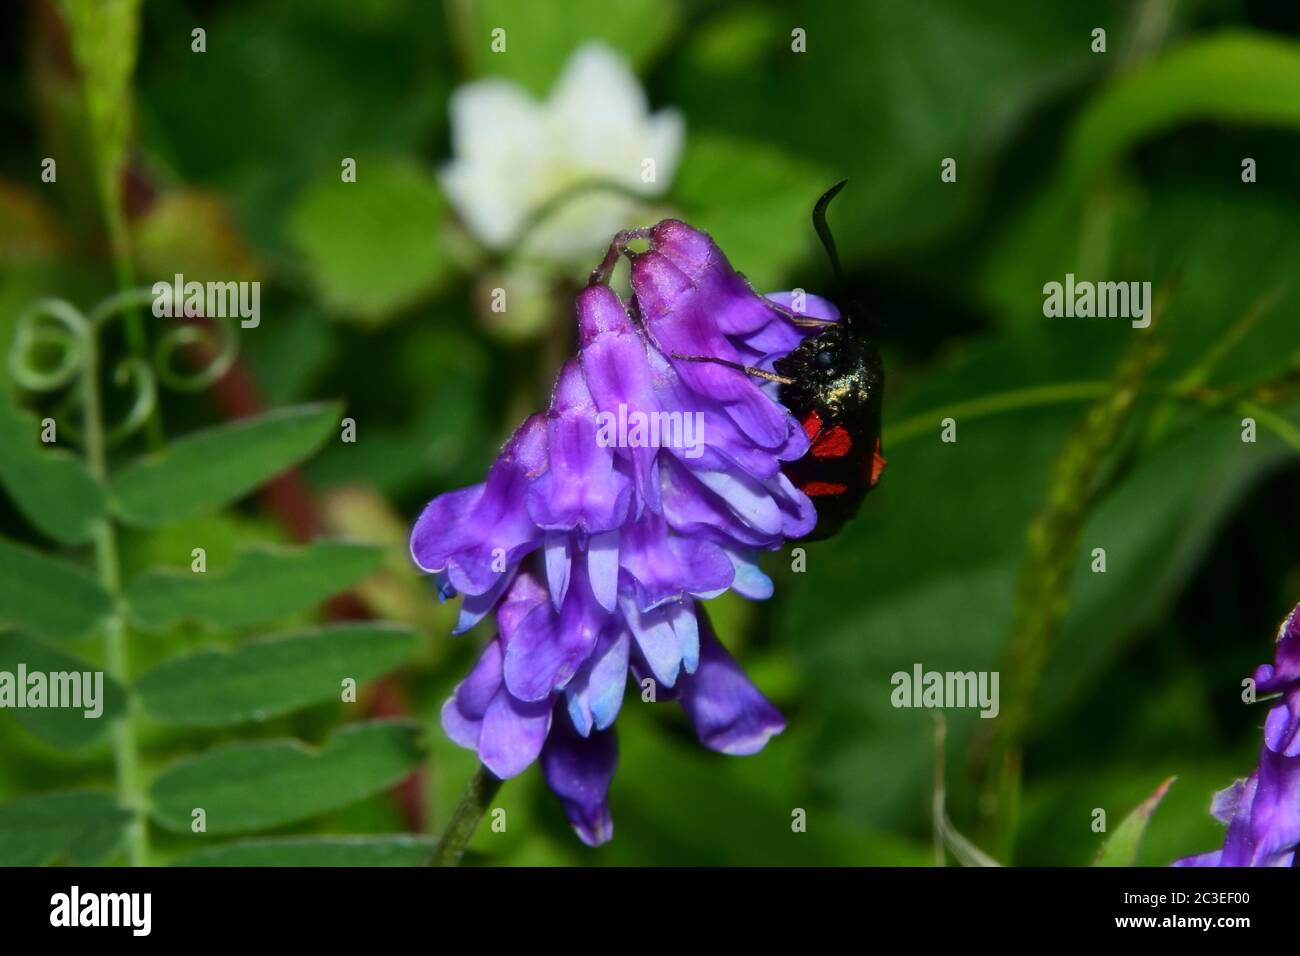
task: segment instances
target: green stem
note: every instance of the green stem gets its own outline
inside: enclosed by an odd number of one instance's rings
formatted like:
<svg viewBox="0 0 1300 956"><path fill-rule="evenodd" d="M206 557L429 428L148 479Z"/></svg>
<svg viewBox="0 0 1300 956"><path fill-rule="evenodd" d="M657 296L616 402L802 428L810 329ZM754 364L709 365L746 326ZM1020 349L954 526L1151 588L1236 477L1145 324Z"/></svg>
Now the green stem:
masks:
<svg viewBox="0 0 1300 956"><path fill-rule="evenodd" d="M1294 449L1300 452L1300 429L1282 416L1256 402L1244 401L1239 404L1239 408L1247 415L1255 418L1259 424L1263 425L1270 430Z"/></svg>
<svg viewBox="0 0 1300 956"><path fill-rule="evenodd" d="M478 825L503 783L485 767L480 765L472 777L436 847L430 863L434 866L457 866Z"/></svg>
<svg viewBox="0 0 1300 956"><path fill-rule="evenodd" d="M942 418L949 417L967 420L1010 411L1055 404L1095 400L1105 395L1112 384L1103 380L1056 383L1050 385L1030 387L991 394L920 413L887 428L883 445L886 449L931 432Z"/></svg>
<svg viewBox="0 0 1300 956"><path fill-rule="evenodd" d="M127 831L128 862L133 866L147 865L149 855L147 823L144 816L144 799L139 786L138 751L134 733L133 715L129 710L114 722L111 735L119 803L132 814ZM96 562L100 583L113 600L113 610L105 625L106 668L110 676L124 684L129 683L129 665L125 615L123 611L120 568L115 530L110 518L103 517L96 524L93 536ZM82 377L85 448L88 467L96 479L102 483L108 478L102 410L99 397L99 359L94 326L84 331L85 366Z"/></svg>
<svg viewBox="0 0 1300 956"><path fill-rule="evenodd" d="M104 213L107 221L114 262L114 269L119 293L126 296L135 286L135 274L129 234L116 192L111 183L104 185ZM126 308L124 324L128 349L131 355L142 362L146 361L147 343L142 315L139 307L133 304ZM150 410L144 424L144 432L147 445L152 451L160 448L163 440L162 423L159 406L155 403Z"/></svg>
<svg viewBox="0 0 1300 956"><path fill-rule="evenodd" d="M1048 406L1098 400L1107 396L1113 387L1113 383L1105 380L1081 380L1073 382L1063 382L993 393L935 408L913 415L885 428L883 445L887 449L932 433L942 419L949 417L966 421L1008 412ZM1139 394L1160 396L1173 400L1186 402L1212 409L1231 406L1238 396L1233 392L1207 390L1197 382L1180 382L1171 385L1149 384L1136 389ZM1268 426L1291 444L1295 444L1300 432L1287 433L1285 420L1263 408L1264 416L1269 419ZM1260 404L1242 400L1237 407L1260 409ZM1283 427L1276 427L1279 420Z"/></svg>

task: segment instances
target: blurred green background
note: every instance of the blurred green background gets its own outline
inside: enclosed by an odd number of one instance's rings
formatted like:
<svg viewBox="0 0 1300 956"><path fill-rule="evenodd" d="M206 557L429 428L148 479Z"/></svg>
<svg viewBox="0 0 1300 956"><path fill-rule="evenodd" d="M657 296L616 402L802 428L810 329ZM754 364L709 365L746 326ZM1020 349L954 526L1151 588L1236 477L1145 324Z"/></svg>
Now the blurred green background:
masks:
<svg viewBox="0 0 1300 956"><path fill-rule="evenodd" d="M77 3L31 1L12 7L0 47L0 355L9 353L21 311L50 295L88 310L120 287L171 278L261 281L261 326L239 332L235 368L210 390L161 390L155 424L109 449L114 469L162 442L269 407L339 399L358 426L355 445L333 440L270 493L119 537L125 581L157 565L184 570L200 541L212 572L227 573L246 548L336 534L379 545L374 562L255 624L205 617L129 631L130 679L174 655L339 618L376 617L414 628L409 653L354 704L315 701L286 715L190 730L146 712L133 718L142 784L219 746L294 739L317 745L358 718L401 716L422 725L427 749L314 808L254 814L239 832L191 834L186 817L155 810L149 859L163 863L243 840L241 862L418 862L428 841L379 836L439 832L475 763L441 734L437 710L485 637L449 638L452 613L406 565L405 530L429 497L480 479L502 439L527 412L544 406L556 368L574 344L570 298L601 249L565 260L484 246L464 224L437 173L455 154L448 99L463 84L497 74L544 98L577 48L595 38L619 53L643 83L651 110L676 109L684 122L680 159L655 196L633 201L627 226L674 214L709 232L758 289L831 292L830 272L808 224L813 201L839 177L851 180L830 213L853 292L885 321L887 473L855 522L833 541L808 546L805 574L780 553L765 560L778 592L763 606L724 597L710 607L721 635L790 722L759 757L732 759L704 751L674 708L624 707L611 845L590 851L574 838L535 770L504 786L507 832L478 832L471 859L496 864L932 864L933 716L890 706L890 674L900 670L1000 670L1003 718L949 711L945 774L953 824L1005 863L1087 865L1098 852L1095 807L1114 825L1169 775L1179 777L1155 814L1138 860L1156 866L1221 843L1209 796L1254 766L1263 712L1241 704L1240 689L1300 591L1300 7L1286 0L691 2L684 0L523 0ZM51 792L113 789L111 743L0 713L0 803L0 849ZM1043 318L1042 285L1066 276L1150 281L1169 301L1154 330L1140 333L1123 320ZM122 861L115 816L62 826L29 860ZM90 569L90 549L49 539L10 498L0 495L0 536ZM981 805L982 756L1001 745L1023 772L1019 796ZM8 401L42 417L61 399L21 387L6 363L0 377ZM294 789L272 761L239 771L252 793ZM977 724L1001 724L1019 701L1024 725L990 746ZM0 600L22 600L27 570L10 562ZM105 331L105 369L131 347L117 324ZM75 654L102 661L101 638L72 635ZM109 382L108 414L120 419L130 401ZM488 291L506 287L512 306L493 314ZM943 418L957 419L957 443L939 441ZM342 159L356 159L357 182L340 182ZM1240 440L1246 416L1258 419L1258 441ZM793 809L807 810L807 833L791 832ZM57 158L57 181L41 181L43 158ZM365 835L349 852L325 836ZM492 29L506 29L506 52L492 53ZM940 181L944 158L956 159L956 182ZM1090 570L1096 547L1106 549L1106 573ZM206 52L191 50L193 29L206 30Z"/></svg>

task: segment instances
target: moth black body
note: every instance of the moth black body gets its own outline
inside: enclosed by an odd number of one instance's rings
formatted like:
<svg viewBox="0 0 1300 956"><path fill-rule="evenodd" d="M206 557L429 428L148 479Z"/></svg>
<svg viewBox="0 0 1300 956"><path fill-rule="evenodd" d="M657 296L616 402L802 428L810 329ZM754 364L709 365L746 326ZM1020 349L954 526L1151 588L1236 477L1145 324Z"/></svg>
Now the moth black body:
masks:
<svg viewBox="0 0 1300 956"><path fill-rule="evenodd" d="M797 324L818 326L820 330L807 338L789 354L774 363L774 370L780 378L779 398L801 423L811 442L807 455L784 466L785 475L812 500L819 518L807 541L830 537L857 514L863 499L878 481L886 463L881 454L882 407L884 371L879 352L864 323L846 303L840 322L792 318ZM813 223L830 257L837 279L843 282L836 248L825 219L826 207L846 182L840 181L823 195L814 209Z"/></svg>
<svg viewBox="0 0 1300 956"><path fill-rule="evenodd" d="M807 540L818 540L831 536L856 515L865 496L878 481L886 461L881 457L882 395L885 375L877 348L858 328L840 323L806 339L794 351L774 364L776 373L792 381L779 387L780 400L801 423L811 442L807 455L784 466L785 475L813 501L819 520Z"/></svg>

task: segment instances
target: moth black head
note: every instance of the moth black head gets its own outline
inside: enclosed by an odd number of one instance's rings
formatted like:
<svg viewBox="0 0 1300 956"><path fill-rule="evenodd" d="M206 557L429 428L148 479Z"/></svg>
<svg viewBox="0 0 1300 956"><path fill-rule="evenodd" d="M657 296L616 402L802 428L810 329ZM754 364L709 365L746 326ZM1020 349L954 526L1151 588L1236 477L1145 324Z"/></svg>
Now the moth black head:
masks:
<svg viewBox="0 0 1300 956"><path fill-rule="evenodd" d="M780 400L800 418L800 410L816 409L824 421L873 423L879 431L884 371L878 350L873 342L856 328L833 325L814 335L805 338L799 346L774 364L774 371L793 381L780 386Z"/></svg>
<svg viewBox="0 0 1300 956"><path fill-rule="evenodd" d="M808 454L784 467L786 476L812 500L818 515L817 525L807 538L813 540L831 536L856 514L864 496L877 482L884 467L880 444L884 371L878 349L851 304L845 303L840 321L826 325L773 365L775 372L786 380L780 385L780 400L800 421L811 442ZM816 204L812 221L830 259L844 302L842 274L834 240L826 221L826 207L846 182L842 181L830 188Z"/></svg>

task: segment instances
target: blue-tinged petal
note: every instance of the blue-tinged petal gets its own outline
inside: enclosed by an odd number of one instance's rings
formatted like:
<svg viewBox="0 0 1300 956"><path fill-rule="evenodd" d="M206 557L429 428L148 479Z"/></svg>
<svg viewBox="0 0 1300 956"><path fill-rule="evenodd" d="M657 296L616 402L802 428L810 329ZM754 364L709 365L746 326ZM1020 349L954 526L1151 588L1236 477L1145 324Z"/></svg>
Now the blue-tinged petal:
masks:
<svg viewBox="0 0 1300 956"><path fill-rule="evenodd" d="M588 543L588 573L593 594L598 603L607 611L612 612L616 609L619 581L620 532L616 530L591 536Z"/></svg>
<svg viewBox="0 0 1300 956"><path fill-rule="evenodd" d="M672 687L676 682L682 661L681 651L676 634L665 608L644 612L639 609L634 599L621 595L620 606L633 638L656 681L666 687Z"/></svg>
<svg viewBox="0 0 1300 956"><path fill-rule="evenodd" d="M569 586L572 561L570 549L571 537L570 533L547 531L544 540L544 553L547 582L553 606L558 610L562 605Z"/></svg>
<svg viewBox="0 0 1300 956"><path fill-rule="evenodd" d="M591 713L596 727L603 730L612 726L620 709L626 687L631 636L625 628L619 628L609 646L595 661L588 679L588 692Z"/></svg>
<svg viewBox="0 0 1300 956"><path fill-rule="evenodd" d="M682 658L683 669L690 675L697 670L700 658L700 646L699 629L694 602L689 601L667 608Z"/></svg>
<svg viewBox="0 0 1300 956"><path fill-rule="evenodd" d="M620 618L612 620L600 637L596 649L565 689L567 709L574 727L585 737L594 728L605 729L612 725L619 711L627 682L630 636Z"/></svg>
<svg viewBox="0 0 1300 956"><path fill-rule="evenodd" d="M456 635L462 634L471 629L496 606L498 601L515 579L516 566L511 566L506 573L500 574L492 587L481 594L466 594L459 610L457 624L452 633Z"/></svg>
<svg viewBox="0 0 1300 956"><path fill-rule="evenodd" d="M732 589L742 596L752 600L765 600L771 597L774 592L774 584L771 578L764 573L751 555L743 554L735 548L723 548L725 553L733 565L734 571Z"/></svg>
<svg viewBox="0 0 1300 956"><path fill-rule="evenodd" d="M775 548L782 541L778 536L760 533L738 518L722 499L705 487L694 475L672 457L662 458L664 516L672 530L686 537L717 537L726 542L748 547Z"/></svg>
<svg viewBox="0 0 1300 956"><path fill-rule="evenodd" d="M706 487L723 500L735 516L758 533L768 535L780 535L783 523L780 507L762 483L743 475L720 472L695 472L696 478Z"/></svg>

